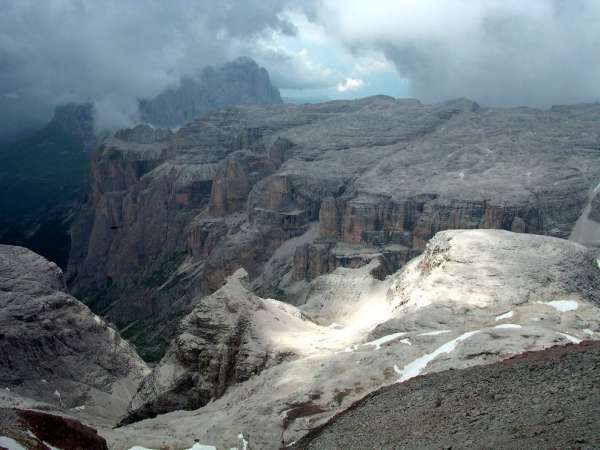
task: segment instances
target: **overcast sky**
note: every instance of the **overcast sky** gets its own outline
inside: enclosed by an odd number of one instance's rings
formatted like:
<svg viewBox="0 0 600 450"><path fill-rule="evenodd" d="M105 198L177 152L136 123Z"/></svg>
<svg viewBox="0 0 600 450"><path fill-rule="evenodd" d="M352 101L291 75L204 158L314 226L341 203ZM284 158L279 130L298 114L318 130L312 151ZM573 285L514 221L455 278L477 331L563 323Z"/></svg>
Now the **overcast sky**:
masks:
<svg viewBox="0 0 600 450"><path fill-rule="evenodd" d="M544 107L559 103L597 101L600 97L600 0L163 0L0 0L0 129L26 122L26 116L45 119L56 104L89 99L96 101L101 120L110 126L126 122L136 108L138 98L147 98L176 83L182 75L193 74L207 64L215 65L242 55L250 56L267 69L284 96L351 98L377 94L417 97L428 103L456 97L468 97L483 104L503 106L526 105Z"/></svg>

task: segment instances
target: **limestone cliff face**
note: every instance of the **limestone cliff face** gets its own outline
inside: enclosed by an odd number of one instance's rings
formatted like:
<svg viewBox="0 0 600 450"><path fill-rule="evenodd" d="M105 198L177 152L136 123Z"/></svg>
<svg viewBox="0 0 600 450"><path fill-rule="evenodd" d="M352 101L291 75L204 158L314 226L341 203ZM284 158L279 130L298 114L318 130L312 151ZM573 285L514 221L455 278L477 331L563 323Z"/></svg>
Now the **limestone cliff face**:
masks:
<svg viewBox="0 0 600 450"><path fill-rule="evenodd" d="M380 263L377 278L393 272L423 250L428 240L439 231L459 228L495 228L567 238L600 174L600 154L594 150L600 140L600 106L586 105L548 110L482 108L466 99L432 105L383 97L308 105L245 106L212 112L172 133L142 128L117 134L94 154L88 199L73 229L73 246L68 273L70 286L97 310L107 315L142 347L152 347L159 357L181 316L191 310L197 296L210 294L222 286L226 277L241 267L248 271L253 289L268 296L282 293L298 299L296 286L339 267L359 267L376 258ZM318 222L318 234L310 232Z"/></svg>

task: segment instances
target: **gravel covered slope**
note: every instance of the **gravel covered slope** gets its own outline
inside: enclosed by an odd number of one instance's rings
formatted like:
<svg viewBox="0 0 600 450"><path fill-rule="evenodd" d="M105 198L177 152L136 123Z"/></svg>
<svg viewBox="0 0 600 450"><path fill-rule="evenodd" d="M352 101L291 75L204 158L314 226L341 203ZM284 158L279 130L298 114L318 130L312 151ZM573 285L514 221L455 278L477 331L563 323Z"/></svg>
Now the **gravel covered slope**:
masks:
<svg viewBox="0 0 600 450"><path fill-rule="evenodd" d="M312 432L293 446L294 450L376 449L380 450L406 448L432 449L451 448L600 448L600 342L578 344L527 353L498 363L461 370L450 370L416 378L404 383L392 385L369 395L333 419L323 427Z"/></svg>

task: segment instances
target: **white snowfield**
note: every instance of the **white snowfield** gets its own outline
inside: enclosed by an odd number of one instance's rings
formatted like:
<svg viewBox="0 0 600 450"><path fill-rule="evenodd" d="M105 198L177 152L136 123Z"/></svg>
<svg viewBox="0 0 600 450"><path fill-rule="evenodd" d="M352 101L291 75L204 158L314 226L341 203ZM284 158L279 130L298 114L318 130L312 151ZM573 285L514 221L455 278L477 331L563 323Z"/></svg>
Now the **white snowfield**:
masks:
<svg viewBox="0 0 600 450"><path fill-rule="evenodd" d="M321 276L307 286L307 302L298 308L272 300L264 300L264 308L254 317L260 324L257 342L275 352L286 350L295 356L268 367L247 381L229 387L223 396L194 411L176 411L119 428L100 430L115 450L127 450L136 445L147 449L190 448L196 440L218 449L278 449L291 443L371 391L391 383L406 382L414 377L437 371L489 363L523 352L600 337L600 274L590 250L566 240L494 230L443 231L433 238L423 255L411 261L404 269L382 281L374 279L370 274L376 262L358 269L338 269L332 274ZM237 289L243 289L239 274L231 278Z"/></svg>
<svg viewBox="0 0 600 450"><path fill-rule="evenodd" d="M499 315L495 317L495 321L498 321L511 318L513 317L514 313L513 311L509 311L509 312Z"/></svg>
<svg viewBox="0 0 600 450"><path fill-rule="evenodd" d="M0 447L3 447L9 450L28 450L20 444L15 440L9 437L4 436L0 436Z"/></svg>
<svg viewBox="0 0 600 450"><path fill-rule="evenodd" d="M577 301L573 300L554 300L556 301L544 302L539 302L549 306L555 309L560 312L564 312L573 311L577 309L578 305Z"/></svg>

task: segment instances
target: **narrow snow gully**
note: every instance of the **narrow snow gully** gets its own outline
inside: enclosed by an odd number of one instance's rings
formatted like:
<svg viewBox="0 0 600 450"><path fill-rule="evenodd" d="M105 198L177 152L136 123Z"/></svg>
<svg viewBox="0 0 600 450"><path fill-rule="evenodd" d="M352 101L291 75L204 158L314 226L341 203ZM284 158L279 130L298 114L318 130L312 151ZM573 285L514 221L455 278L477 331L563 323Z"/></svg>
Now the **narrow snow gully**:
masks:
<svg viewBox="0 0 600 450"><path fill-rule="evenodd" d="M600 183L590 192L585 208L575 224L569 238L569 240L576 242L589 247L600 247L600 224L589 217L592 205L592 202L595 197L600 191Z"/></svg>

